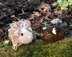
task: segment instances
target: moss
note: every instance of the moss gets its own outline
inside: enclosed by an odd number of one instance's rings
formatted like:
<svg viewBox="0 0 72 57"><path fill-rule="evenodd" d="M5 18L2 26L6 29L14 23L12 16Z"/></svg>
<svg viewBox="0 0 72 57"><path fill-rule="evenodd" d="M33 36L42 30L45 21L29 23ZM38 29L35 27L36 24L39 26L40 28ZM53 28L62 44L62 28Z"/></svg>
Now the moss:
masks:
<svg viewBox="0 0 72 57"><path fill-rule="evenodd" d="M22 45L22 46L18 48L19 49L15 51L14 49L13 51L11 44L5 45L4 46L2 42L0 42L0 49L1 53L0 51L0 57L72 57L72 38L66 38L66 39L59 41L58 41L54 43L48 44L44 42L43 41L38 39L39 40L36 40L30 44L26 45Z"/></svg>

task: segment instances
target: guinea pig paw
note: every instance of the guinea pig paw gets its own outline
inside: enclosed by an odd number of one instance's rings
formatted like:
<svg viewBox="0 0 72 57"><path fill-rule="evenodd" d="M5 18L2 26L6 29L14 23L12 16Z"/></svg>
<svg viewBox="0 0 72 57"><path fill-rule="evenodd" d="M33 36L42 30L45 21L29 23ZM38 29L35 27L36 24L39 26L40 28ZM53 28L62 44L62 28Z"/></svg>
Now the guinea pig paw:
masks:
<svg viewBox="0 0 72 57"><path fill-rule="evenodd" d="M17 46L13 46L11 47L15 50L17 50Z"/></svg>

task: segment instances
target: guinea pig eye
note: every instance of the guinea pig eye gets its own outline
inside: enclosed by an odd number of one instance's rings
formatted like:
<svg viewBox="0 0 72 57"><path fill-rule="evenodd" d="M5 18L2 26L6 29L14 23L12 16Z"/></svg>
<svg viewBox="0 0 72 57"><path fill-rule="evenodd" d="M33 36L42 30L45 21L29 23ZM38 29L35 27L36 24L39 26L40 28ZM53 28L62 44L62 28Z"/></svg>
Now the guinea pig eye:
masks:
<svg viewBox="0 0 72 57"><path fill-rule="evenodd" d="M47 10L46 11L47 13Z"/></svg>
<svg viewBox="0 0 72 57"><path fill-rule="evenodd" d="M23 36L23 33L21 33L21 36Z"/></svg>
<svg viewBox="0 0 72 57"><path fill-rule="evenodd" d="M44 8L41 8L41 10L44 10Z"/></svg>

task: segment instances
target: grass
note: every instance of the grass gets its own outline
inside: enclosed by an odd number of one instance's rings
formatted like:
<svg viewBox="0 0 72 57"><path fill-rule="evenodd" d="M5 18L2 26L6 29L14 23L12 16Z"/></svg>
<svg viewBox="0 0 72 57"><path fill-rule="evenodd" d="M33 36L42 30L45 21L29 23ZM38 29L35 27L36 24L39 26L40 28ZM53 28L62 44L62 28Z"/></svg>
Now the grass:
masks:
<svg viewBox="0 0 72 57"><path fill-rule="evenodd" d="M19 50L16 50L16 51L12 49L12 45L10 44L6 44L8 45L3 44L3 42L0 42L0 57L72 57L72 38L66 38L66 39L50 44L48 44L44 42L41 40L36 40L30 44L26 45L22 45L22 46L17 49Z"/></svg>

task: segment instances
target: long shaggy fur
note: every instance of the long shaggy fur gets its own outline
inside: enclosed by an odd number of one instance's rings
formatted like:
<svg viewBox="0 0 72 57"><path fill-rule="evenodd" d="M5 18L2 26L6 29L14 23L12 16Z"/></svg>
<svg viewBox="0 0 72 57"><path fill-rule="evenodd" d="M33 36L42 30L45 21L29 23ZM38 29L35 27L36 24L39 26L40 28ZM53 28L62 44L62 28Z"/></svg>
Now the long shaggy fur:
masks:
<svg viewBox="0 0 72 57"><path fill-rule="evenodd" d="M33 38L32 30L30 21L28 20L19 20L21 21L14 22L10 24L10 28L8 30L8 35L10 40L11 40L13 46L13 50L14 48L16 50L19 46L23 44L27 44L32 42Z"/></svg>

